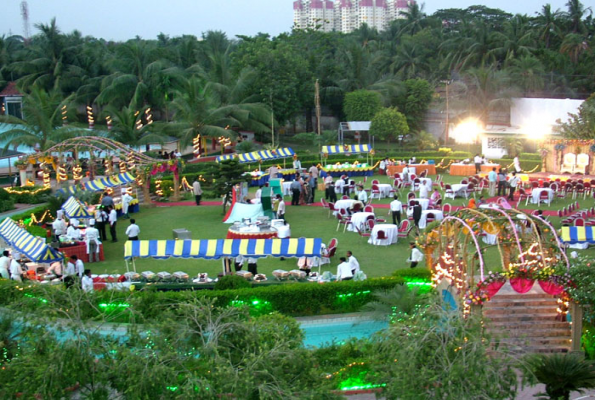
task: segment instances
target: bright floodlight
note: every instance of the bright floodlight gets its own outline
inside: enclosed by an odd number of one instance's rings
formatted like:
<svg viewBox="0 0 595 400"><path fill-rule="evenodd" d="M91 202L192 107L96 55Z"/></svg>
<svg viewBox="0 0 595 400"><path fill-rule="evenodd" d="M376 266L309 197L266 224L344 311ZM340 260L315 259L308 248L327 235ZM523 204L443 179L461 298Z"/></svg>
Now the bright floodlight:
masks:
<svg viewBox="0 0 595 400"><path fill-rule="evenodd" d="M456 142L462 144L471 144L476 142L478 136L482 130L481 126L478 120L474 119L469 119L464 121L460 124L456 126L452 135Z"/></svg>
<svg viewBox="0 0 595 400"><path fill-rule="evenodd" d="M544 123L540 121L532 121L522 126L522 132L527 135L528 138L535 140L543 140L545 136L550 135L552 131L551 125Z"/></svg>

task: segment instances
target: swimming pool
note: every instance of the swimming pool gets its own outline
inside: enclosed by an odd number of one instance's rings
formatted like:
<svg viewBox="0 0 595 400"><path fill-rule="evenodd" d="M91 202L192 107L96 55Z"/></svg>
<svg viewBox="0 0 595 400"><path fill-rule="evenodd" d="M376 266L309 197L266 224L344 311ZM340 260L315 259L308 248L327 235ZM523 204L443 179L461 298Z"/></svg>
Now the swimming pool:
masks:
<svg viewBox="0 0 595 400"><path fill-rule="evenodd" d="M388 327L388 322L355 317L348 318L324 319L320 319L300 321L301 327L305 334L304 341L304 346L309 347L323 347L333 342L340 343L352 338L359 339L372 336L371 335Z"/></svg>

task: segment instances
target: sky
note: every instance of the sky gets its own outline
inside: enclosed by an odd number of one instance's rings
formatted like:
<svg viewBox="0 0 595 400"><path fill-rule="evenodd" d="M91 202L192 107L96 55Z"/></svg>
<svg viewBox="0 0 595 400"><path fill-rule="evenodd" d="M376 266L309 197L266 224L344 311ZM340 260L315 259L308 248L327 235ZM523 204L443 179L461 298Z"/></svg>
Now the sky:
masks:
<svg viewBox="0 0 595 400"><path fill-rule="evenodd" d="M146 39L153 39L161 32L172 37L188 34L200 37L202 33L211 30L219 30L225 32L231 39L236 35L254 35L260 32L268 33L274 36L291 30L293 22L293 0L119 0L98 0L94 2L79 0L28 0L31 29L31 33L35 33L34 23L47 23L55 16L59 27L65 33L78 29L85 36L89 35L110 40L122 41L139 36ZM0 35L23 34L23 25L20 12L20 0L0 0ZM482 4L494 8L499 8L512 13L525 13L532 16L547 2L543 0L484 0ZM441 8L464 8L478 3L478 0L427 0L424 11L430 14ZM552 9L564 9L565 0L551 0Z"/></svg>

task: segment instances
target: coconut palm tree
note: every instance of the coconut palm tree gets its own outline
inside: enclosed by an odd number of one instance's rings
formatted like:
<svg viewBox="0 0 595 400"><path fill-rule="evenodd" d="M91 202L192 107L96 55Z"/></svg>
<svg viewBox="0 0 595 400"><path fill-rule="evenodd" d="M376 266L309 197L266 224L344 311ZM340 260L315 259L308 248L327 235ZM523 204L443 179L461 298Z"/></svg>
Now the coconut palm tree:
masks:
<svg viewBox="0 0 595 400"><path fill-rule="evenodd" d="M580 55L587 51L589 47L585 37L583 35L575 33L570 33L565 36L563 41L560 47L560 53L565 54L569 57L573 64L577 64L579 59Z"/></svg>
<svg viewBox="0 0 595 400"><path fill-rule="evenodd" d="M147 107L143 108L139 110L127 107L119 109L109 105L104 111L105 115L110 117L112 121L112 128L109 132L109 136L113 139L124 144L131 146L139 146L152 143L163 143L164 136L159 133L159 128L152 124L148 124L146 120L146 113Z"/></svg>
<svg viewBox="0 0 595 400"><path fill-rule="evenodd" d="M171 107L174 112L174 122L167 124L164 128L164 132L178 136L182 146L188 146L200 134L203 138L231 137L235 138L235 132L230 128L249 128L259 132L265 132L269 129L267 125L271 119L270 111L264 104L247 102L227 103L223 100L239 100L241 88L229 88L224 90L221 84L211 84L203 78L195 76L184 80L183 85L176 90L174 99L171 103Z"/></svg>
<svg viewBox="0 0 595 400"><path fill-rule="evenodd" d="M522 56L524 57L512 60L510 67L508 69L514 82L522 89L525 97L530 92L543 89L544 85L543 76L545 72L543 65L538 59L532 56Z"/></svg>
<svg viewBox="0 0 595 400"><path fill-rule="evenodd" d="M504 23L502 32L494 32L492 35L492 40L496 46L490 51L502 61L506 62L515 58L523 56L530 55L535 48L536 44L534 33L530 28L526 16L517 15Z"/></svg>
<svg viewBox="0 0 595 400"><path fill-rule="evenodd" d="M550 47L552 36L561 37L560 20L561 12L558 10L552 12L550 3L542 6L542 10L535 19L535 27L538 31L539 39L543 41L546 49Z"/></svg>
<svg viewBox="0 0 595 400"><path fill-rule="evenodd" d="M566 16L569 20L571 32L575 34L585 32L586 27L583 20L583 16L588 13L591 14L592 12L591 8L585 8L583 4L578 0L569 0L566 4L567 8Z"/></svg>
<svg viewBox="0 0 595 400"><path fill-rule="evenodd" d="M37 87L33 87L31 93L24 98L23 107L23 119L10 116L0 115L0 121L14 126L3 133L3 139L6 143L6 147L23 145L43 151L53 146L80 129L75 127L62 125L63 110L66 110L67 116L70 111L70 104L72 97L64 99L58 90L47 92Z"/></svg>

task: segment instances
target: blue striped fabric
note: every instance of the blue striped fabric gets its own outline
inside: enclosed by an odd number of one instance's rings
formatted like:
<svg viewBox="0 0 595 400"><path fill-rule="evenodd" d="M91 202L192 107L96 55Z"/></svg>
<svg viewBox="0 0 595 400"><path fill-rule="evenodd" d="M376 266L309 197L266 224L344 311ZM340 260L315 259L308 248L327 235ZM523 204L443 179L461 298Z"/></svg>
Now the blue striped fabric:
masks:
<svg viewBox="0 0 595 400"><path fill-rule="evenodd" d="M239 255L248 256L257 258L270 256L277 257L310 257L321 256L322 238L296 238L294 239L226 239L204 240L158 240L128 241L125 245L125 259L136 258L145 258L166 259L171 257L180 258L219 259L223 257L235 257Z"/></svg>
<svg viewBox="0 0 595 400"><path fill-rule="evenodd" d="M225 155L217 156L216 158L216 162L219 163L223 161L226 161L231 160L235 158L235 155L233 154L227 154L229 155Z"/></svg>
<svg viewBox="0 0 595 400"><path fill-rule="evenodd" d="M79 200L72 196L60 207L64 210L66 216L71 219L73 218L80 219L84 219L93 218L93 216L83 204Z"/></svg>
<svg viewBox="0 0 595 400"><path fill-rule="evenodd" d="M106 188L115 187L128 184L135 180L135 177L129 172L122 173L109 177L99 178L89 182L86 182L83 186L85 190L98 191L102 191L106 189Z"/></svg>
<svg viewBox="0 0 595 400"><path fill-rule="evenodd" d="M595 239L593 231L594 227L590 226L584 227L566 226L562 227L561 234L561 238L562 242L570 244L584 243L595 244Z"/></svg>
<svg viewBox="0 0 595 400"><path fill-rule="evenodd" d="M41 263L50 263L63 259L61 253L47 245L44 238L37 237L32 235L24 229L20 227L10 218L6 218L0 225L0 235L8 244L33 261Z"/></svg>
<svg viewBox="0 0 595 400"><path fill-rule="evenodd" d="M322 149L322 153L334 154L353 153L366 153L370 152L370 147L367 143L363 145L345 145L323 146Z"/></svg>

